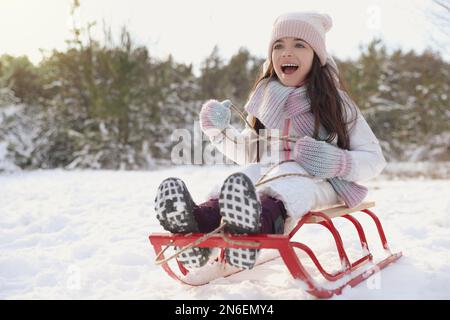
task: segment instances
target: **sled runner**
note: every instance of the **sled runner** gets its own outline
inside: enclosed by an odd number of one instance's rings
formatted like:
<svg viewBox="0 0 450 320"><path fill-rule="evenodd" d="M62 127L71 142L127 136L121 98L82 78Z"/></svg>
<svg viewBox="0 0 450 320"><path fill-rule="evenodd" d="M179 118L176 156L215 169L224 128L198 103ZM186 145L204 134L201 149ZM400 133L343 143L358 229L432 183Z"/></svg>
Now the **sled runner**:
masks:
<svg viewBox="0 0 450 320"><path fill-rule="evenodd" d="M397 260L402 256L402 252L392 253L389 248L383 228L377 216L369 209L375 206L375 202L365 202L352 209L342 205L318 211L311 211L305 214L288 234L280 235L272 234L234 235L223 233L223 224L210 234L197 233L189 234L155 233L149 236L150 241L154 248L156 256L156 263L161 265L166 272L173 278L185 284L196 286L204 285L215 279L231 275L243 270L226 265L223 256L224 248L242 248L275 249L280 255L258 262L255 267L262 264L280 257L293 277L305 283L307 292L319 298L328 298L341 293L344 287L348 286L353 287L365 280L369 277ZM319 224L325 227L333 237L341 263L341 270L331 274L325 270L312 250L306 244L291 240L305 224ZM165 251L170 247L181 247L180 251L189 246L215 248L221 248L221 253L217 259L216 265L221 265L220 272L211 272L210 277L190 277L190 271L177 261L179 272L175 272L169 261L176 258L178 253L166 258L164 256ZM344 218L352 223L358 234L363 254L361 258L353 262L350 261L344 247L342 238L331 220L338 217ZM383 248L388 256L375 264L367 242L365 233L361 224L352 214L362 212L371 218L375 224ZM295 248L303 251L310 258L314 265L326 281L326 285L318 284L311 274L304 266L296 253ZM208 273L208 266L205 266L202 274Z"/></svg>

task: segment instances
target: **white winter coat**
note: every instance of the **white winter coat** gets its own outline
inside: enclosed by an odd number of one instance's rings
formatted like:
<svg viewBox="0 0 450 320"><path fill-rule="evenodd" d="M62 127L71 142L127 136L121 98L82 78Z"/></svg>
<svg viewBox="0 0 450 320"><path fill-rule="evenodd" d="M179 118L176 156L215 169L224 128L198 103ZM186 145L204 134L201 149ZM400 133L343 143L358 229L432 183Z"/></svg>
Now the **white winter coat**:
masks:
<svg viewBox="0 0 450 320"><path fill-rule="evenodd" d="M331 206L341 203L330 183L325 179L294 176L277 179L257 187L258 194L267 194L275 198L282 200L289 216L297 219L309 211ZM228 139L221 133L205 132L214 146L228 158L238 164L244 166L239 171L247 174L254 183L266 172L268 167L280 161L292 158L293 143L274 143L260 158L260 162L256 163L256 142L249 143L249 139L256 139L256 134L247 126L241 133L234 127L230 125L226 132ZM366 181L380 174L386 164L378 140L358 109L358 114L356 122L349 132L350 144L349 154L352 160L352 171L346 176L342 177L343 180L358 182ZM295 173L308 174L297 162L286 162L268 174L267 178L286 173ZM283 127L278 134L295 136L289 119L285 118ZM210 193L210 198L218 197L217 190ZM255 119L250 115L246 118L250 122Z"/></svg>

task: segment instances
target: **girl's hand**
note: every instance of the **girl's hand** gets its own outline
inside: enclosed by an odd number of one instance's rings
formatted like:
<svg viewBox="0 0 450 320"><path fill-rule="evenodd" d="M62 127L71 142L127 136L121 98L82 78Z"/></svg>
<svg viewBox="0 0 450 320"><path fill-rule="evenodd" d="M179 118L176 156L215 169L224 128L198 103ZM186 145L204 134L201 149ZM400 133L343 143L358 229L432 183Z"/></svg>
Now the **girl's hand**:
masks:
<svg viewBox="0 0 450 320"><path fill-rule="evenodd" d="M294 150L294 156L296 161L310 174L322 178L342 177L349 173L352 165L350 156L347 151L339 148L331 144L324 141L318 141L308 136L306 136L297 140Z"/></svg>
<svg viewBox="0 0 450 320"><path fill-rule="evenodd" d="M202 107L200 113L200 126L203 131L210 129L218 129L221 131L228 127L230 123L231 115L230 106L232 101L227 100L220 102L216 100L211 99L206 102Z"/></svg>

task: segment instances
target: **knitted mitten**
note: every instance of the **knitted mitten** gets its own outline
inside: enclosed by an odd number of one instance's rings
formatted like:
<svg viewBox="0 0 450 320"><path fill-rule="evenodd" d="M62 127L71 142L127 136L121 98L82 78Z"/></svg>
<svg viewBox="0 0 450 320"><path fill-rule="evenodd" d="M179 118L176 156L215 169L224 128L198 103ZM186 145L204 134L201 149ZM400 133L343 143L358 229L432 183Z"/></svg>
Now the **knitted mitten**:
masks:
<svg viewBox="0 0 450 320"><path fill-rule="evenodd" d="M227 100L220 102L216 100L211 99L206 102L202 107L199 116L201 129L204 131L211 129L217 129L221 130L226 129L230 122L231 114L230 110L231 100Z"/></svg>
<svg viewBox="0 0 450 320"><path fill-rule="evenodd" d="M349 173L351 169L351 158L346 151L324 141L318 141L308 136L306 136L297 141L294 150L295 160L310 174L322 178L342 177Z"/></svg>
<svg viewBox="0 0 450 320"><path fill-rule="evenodd" d="M345 181L338 178L332 178L327 180L330 183L340 199L345 202L346 205L351 208L354 207L363 201L366 196L368 192L367 188L354 182Z"/></svg>

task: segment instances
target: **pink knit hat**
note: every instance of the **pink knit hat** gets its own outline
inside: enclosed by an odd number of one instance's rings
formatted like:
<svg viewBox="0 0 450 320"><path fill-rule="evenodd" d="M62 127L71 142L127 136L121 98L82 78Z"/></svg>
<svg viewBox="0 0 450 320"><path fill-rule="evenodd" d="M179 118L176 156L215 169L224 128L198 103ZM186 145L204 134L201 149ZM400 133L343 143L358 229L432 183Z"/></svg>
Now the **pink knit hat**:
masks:
<svg viewBox="0 0 450 320"><path fill-rule="evenodd" d="M280 15L274 22L268 49L268 59L271 60L272 48L275 41L285 37L291 37L300 38L306 41L313 49L319 58L322 66L326 65L327 59L327 54L325 40L325 33L331 29L332 25L332 20L329 15L312 12L294 12Z"/></svg>

